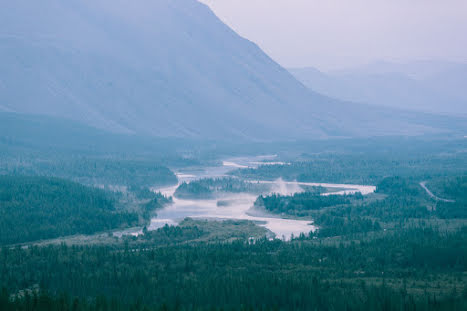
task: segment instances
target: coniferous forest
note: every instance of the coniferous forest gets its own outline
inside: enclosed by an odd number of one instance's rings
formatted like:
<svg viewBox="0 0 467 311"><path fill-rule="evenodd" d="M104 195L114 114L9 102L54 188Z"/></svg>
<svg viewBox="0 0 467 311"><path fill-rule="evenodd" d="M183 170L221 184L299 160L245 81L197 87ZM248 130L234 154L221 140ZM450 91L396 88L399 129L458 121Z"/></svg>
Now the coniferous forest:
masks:
<svg viewBox="0 0 467 311"><path fill-rule="evenodd" d="M333 154L327 160L321 155L282 153L283 163L229 170L236 177L209 178L169 184L174 190L174 197L158 192L168 184L164 176L158 184L149 170L150 181L134 183L122 174L122 182L112 178L103 186L57 178L55 170L24 175L25 167L0 176L0 310L387 310L466 310L467 233L465 168L455 145L441 158L435 153L427 153L423 162L412 160L413 153L402 150L394 154L369 151L365 164L356 161L352 170L372 166L373 193L339 194L340 188L305 186L278 194L271 178L266 184L257 182L268 171L292 182L298 167L309 167L311 175L318 160L336 164L319 181L347 183L349 179L335 174L344 170L343 164L353 155L352 150L339 157ZM215 211L235 210L237 194L242 199L252 197L251 207L260 215L310 222L317 230L294 235L284 240L266 227L264 221L227 219L186 218L169 225L152 227L152 219L171 217L171 207L184 202L213 202ZM195 172L207 167L222 167L216 158L200 156L186 162L175 160L169 175L175 176L173 171ZM31 164L20 164L5 156L2 163L8 167ZM144 176L144 172L136 168L126 172ZM369 175L354 175L354 180L366 180ZM159 158L153 164L147 159L148 167L158 167ZM400 175L392 175L396 161ZM438 165L435 171L429 172L434 160ZM454 165L461 167L456 171L450 170Z"/></svg>
<svg viewBox="0 0 467 311"><path fill-rule="evenodd" d="M467 0L435 1L197 0L0 0L0 311L467 311Z"/></svg>
<svg viewBox="0 0 467 311"><path fill-rule="evenodd" d="M4 245L46 239L75 234L89 234L101 231L114 229L119 227L135 225L138 223L138 215L129 211L117 210L114 195L99 189L89 187L76 183L55 178L40 177L0 176L0 243Z"/></svg>

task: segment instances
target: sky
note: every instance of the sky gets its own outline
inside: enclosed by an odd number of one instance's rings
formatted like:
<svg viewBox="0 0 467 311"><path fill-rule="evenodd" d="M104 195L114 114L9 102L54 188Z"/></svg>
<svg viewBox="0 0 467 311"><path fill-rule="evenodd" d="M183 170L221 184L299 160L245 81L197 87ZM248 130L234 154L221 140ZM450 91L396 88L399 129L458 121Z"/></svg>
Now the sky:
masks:
<svg viewBox="0 0 467 311"><path fill-rule="evenodd" d="M379 61L406 62L417 60L434 60L467 62L467 0L199 0L211 7L217 16L242 36L256 43L275 60L285 67L301 67L312 66L326 70L346 68Z"/></svg>

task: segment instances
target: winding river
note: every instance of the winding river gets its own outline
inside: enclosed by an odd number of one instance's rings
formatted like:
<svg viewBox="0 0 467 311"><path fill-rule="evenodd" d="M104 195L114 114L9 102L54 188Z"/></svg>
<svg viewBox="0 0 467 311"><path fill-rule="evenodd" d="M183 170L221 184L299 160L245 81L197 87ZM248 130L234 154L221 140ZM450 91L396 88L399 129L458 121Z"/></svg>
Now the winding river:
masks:
<svg viewBox="0 0 467 311"><path fill-rule="evenodd" d="M154 230L167 224L175 225L185 218L215 219L219 220L232 219L250 220L266 228L278 237L286 240L290 239L292 235L297 236L301 233L307 233L316 229L311 220L304 220L288 219L254 209L253 204L258 196L245 193L231 193L222 197L222 201L229 203L224 206L218 206L218 199L198 200L177 199L173 195L178 185L172 187L153 189L155 191L173 197L173 203L165 208L158 211L156 217L152 219L148 230ZM271 157L264 156L251 158L238 158L226 160L221 166L194 169L176 173L180 183L189 182L197 179L206 178L224 177L230 171L237 168L254 167L261 165L276 164L280 162L265 162ZM271 189L270 193L291 194L303 191L302 186L319 186L338 189L338 191L323 194L323 195L336 194L348 194L359 192L365 195L376 191L374 186L339 184L294 182L278 180L276 181L253 181L271 184Z"/></svg>

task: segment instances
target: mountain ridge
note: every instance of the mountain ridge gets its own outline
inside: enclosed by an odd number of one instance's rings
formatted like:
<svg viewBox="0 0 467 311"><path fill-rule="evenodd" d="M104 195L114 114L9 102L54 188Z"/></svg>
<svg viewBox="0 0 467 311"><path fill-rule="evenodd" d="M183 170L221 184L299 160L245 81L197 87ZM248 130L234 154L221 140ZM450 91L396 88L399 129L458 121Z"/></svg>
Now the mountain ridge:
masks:
<svg viewBox="0 0 467 311"><path fill-rule="evenodd" d="M143 0L135 2L112 0L48 0L34 2L19 0L5 3L5 9L0 12L0 104L4 109L19 113L39 114L71 119L102 129L115 132L168 137L183 137L217 139L267 140L358 136L408 133L415 134L445 131L445 129L415 122L416 116L391 121L384 115L398 113L340 101L312 92L266 54L255 44L241 37L219 20L207 6L194 0Z"/></svg>
<svg viewBox="0 0 467 311"><path fill-rule="evenodd" d="M378 62L351 68L323 72L314 67L292 68L288 70L303 84L317 92L342 100L366 103L370 105L425 112L467 116L467 93L463 87L467 77L467 64L461 63L434 61L416 61L407 63Z"/></svg>

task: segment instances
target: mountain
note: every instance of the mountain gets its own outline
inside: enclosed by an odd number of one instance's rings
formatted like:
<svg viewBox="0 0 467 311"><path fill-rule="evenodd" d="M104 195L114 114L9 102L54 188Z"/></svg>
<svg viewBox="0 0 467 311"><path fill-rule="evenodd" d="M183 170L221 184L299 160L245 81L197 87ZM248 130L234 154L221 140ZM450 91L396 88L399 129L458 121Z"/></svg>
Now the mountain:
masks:
<svg viewBox="0 0 467 311"><path fill-rule="evenodd" d="M99 155L146 154L150 154L154 157L162 155L171 155L175 149L190 149L184 139L167 139L139 136L121 133L115 133L98 129L72 120L41 115L21 114L6 112L0 112L0 159L7 154L27 154L41 151L52 154L65 153L77 155Z"/></svg>
<svg viewBox="0 0 467 311"><path fill-rule="evenodd" d="M443 118L435 120L403 112L338 101L311 91L275 62L253 43L239 36L219 20L208 7L194 0L142 0L136 1L114 0L48 0L38 1L17 0L4 2L0 11L0 111L41 115L69 119L108 131L149 136L220 139L269 140L311 138L451 132L455 123Z"/></svg>
<svg viewBox="0 0 467 311"><path fill-rule="evenodd" d="M325 73L311 67L290 69L291 73L299 80L314 91L339 99L389 107L435 113L462 114L467 115L467 90L464 85L467 80L467 64L450 62L428 61L415 61L417 62L403 63L377 62L362 66L343 70L332 71Z"/></svg>

